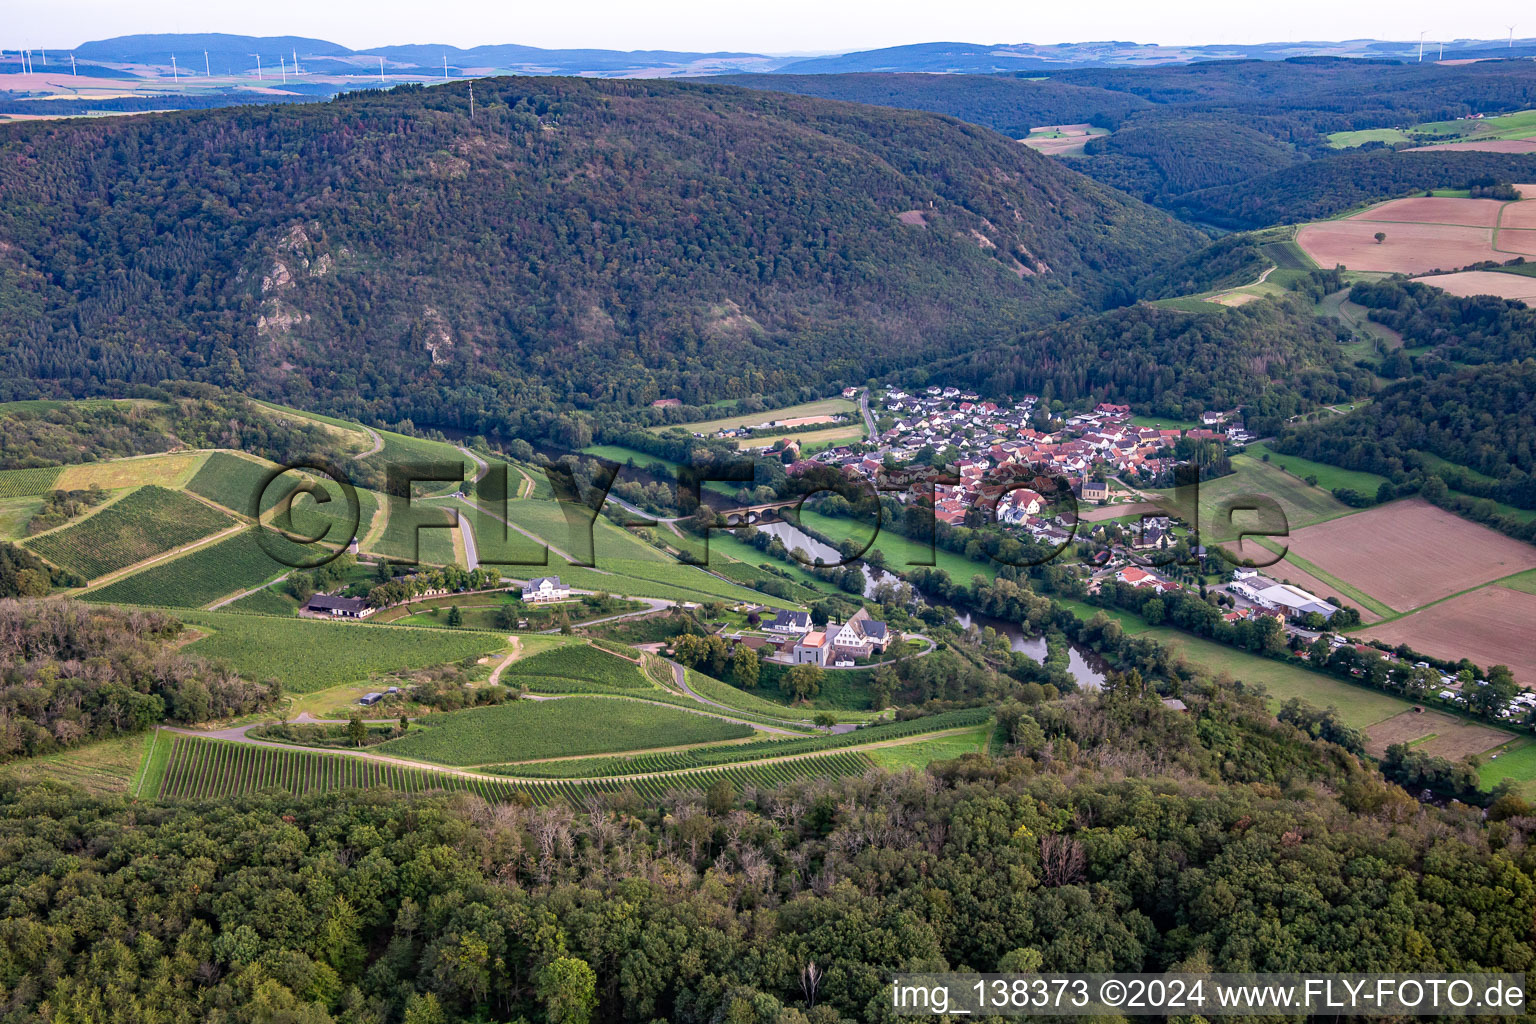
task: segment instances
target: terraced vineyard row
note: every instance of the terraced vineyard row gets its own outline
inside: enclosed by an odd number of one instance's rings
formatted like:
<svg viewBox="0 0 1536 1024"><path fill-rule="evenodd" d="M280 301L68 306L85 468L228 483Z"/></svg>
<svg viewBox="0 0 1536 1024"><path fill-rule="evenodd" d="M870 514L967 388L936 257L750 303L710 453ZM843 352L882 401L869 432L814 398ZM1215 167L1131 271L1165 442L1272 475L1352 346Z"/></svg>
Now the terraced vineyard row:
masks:
<svg viewBox="0 0 1536 1024"><path fill-rule="evenodd" d="M682 750L638 754L627 756L604 756L500 765L486 770L494 773L527 778L595 778L738 764L758 759L783 757L821 752L982 724L991 717L991 709L975 708L946 713L925 718L868 727L847 733L792 739L763 740Z"/></svg>
<svg viewBox="0 0 1536 1024"><path fill-rule="evenodd" d="M180 492L148 484L75 524L31 539L26 546L53 563L91 580L199 539L234 523L228 516Z"/></svg>
<svg viewBox="0 0 1536 1024"><path fill-rule="evenodd" d="M54 488L63 467L53 466L48 467L19 469L0 471L0 499L38 495L44 494Z"/></svg>
<svg viewBox="0 0 1536 1024"><path fill-rule="evenodd" d="M562 799L575 802L592 793L632 790L643 800L657 800L676 789L705 789L724 778L738 786L773 787L804 779L862 775L873 764L863 753L847 752L794 761L624 781L574 780L543 783L500 781L409 768L363 757L267 747L177 734L157 793L161 800L202 800L232 797L274 788L299 795L351 788L386 787L402 793L467 792L492 802L522 802L547 803Z"/></svg>

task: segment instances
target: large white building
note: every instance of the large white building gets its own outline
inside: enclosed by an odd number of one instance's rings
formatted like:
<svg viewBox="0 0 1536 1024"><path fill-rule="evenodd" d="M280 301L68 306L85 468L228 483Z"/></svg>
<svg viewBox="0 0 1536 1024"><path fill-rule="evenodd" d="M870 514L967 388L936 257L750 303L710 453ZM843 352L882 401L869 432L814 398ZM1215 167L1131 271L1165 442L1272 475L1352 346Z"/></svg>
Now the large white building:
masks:
<svg viewBox="0 0 1536 1024"><path fill-rule="evenodd" d="M562 600L570 598L570 588L562 583L559 576L538 578L529 581L522 591L523 602L534 603Z"/></svg>
<svg viewBox="0 0 1536 1024"><path fill-rule="evenodd" d="M1315 612L1328 619L1337 611L1337 607L1294 585L1280 583L1263 576L1253 569L1238 569L1234 571L1230 588L1231 592L1248 600L1261 608L1280 611L1290 618L1300 618Z"/></svg>

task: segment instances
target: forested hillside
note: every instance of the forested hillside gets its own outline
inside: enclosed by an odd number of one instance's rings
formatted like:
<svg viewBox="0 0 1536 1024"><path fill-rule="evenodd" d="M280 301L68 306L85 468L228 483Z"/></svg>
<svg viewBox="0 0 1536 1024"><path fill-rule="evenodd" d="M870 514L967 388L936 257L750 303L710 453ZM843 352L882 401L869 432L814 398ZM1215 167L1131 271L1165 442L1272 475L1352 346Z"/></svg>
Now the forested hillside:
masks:
<svg viewBox="0 0 1536 1024"><path fill-rule="evenodd" d="M470 795L405 798L355 792L303 799L277 794L171 806L93 799L43 786L0 790L0 908L9 922L0 949L18 983L7 988L14 1016L86 1022L145 1019L152 1008L172 1019L366 1024L520 1020L824 1024L887 1019L889 974L899 971L1532 971L1527 933L1536 905L1530 807L1514 796L1482 808L1421 806L1345 750L1269 717L1253 696L1186 691L1192 712L1178 715L1135 690L1011 712L1010 757L935 764L930 774L901 773L700 795L684 790L648 806L629 792L593 797L581 807L490 805Z"/></svg>
<svg viewBox="0 0 1536 1024"><path fill-rule="evenodd" d="M1418 377L1393 385L1355 413L1287 433L1275 446L1286 453L1387 476L1398 482L1435 475L1456 490L1525 508L1536 508L1536 360L1528 357L1523 362L1495 364L1456 371L1427 379Z"/></svg>
<svg viewBox="0 0 1536 1024"><path fill-rule="evenodd" d="M1019 76L881 74L739 76L732 79L752 87L941 112L1019 137L1041 125L1088 123L1115 133L1088 141L1085 156L1067 158L1070 165L1088 175L1170 209L1189 220L1237 229L1322 217L1357 204L1424 188L1459 187L1471 178L1492 175L1502 181L1531 181L1536 158L1484 153L1342 153L1327 146L1332 132L1400 125L1536 107L1536 65L1518 59L1451 66L1337 58L1293 58L1285 61L1237 60L1142 68L1089 68L1040 72L1041 82Z"/></svg>
<svg viewBox="0 0 1536 1024"><path fill-rule="evenodd" d="M1365 203L1440 188L1463 188L1473 181L1528 182L1536 172L1536 156L1468 151L1400 152L1379 148L1357 152L1339 153L1265 173L1229 184L1196 191L1172 200L1171 205L1184 217L1237 231L1324 218Z"/></svg>
<svg viewBox="0 0 1536 1024"><path fill-rule="evenodd" d="M1043 398L1079 402L1087 398L1132 403L1170 418L1194 418L1203 410L1243 407L1248 427L1263 435L1313 403L1331 403L1370 391L1369 375L1342 360L1334 331L1312 315L1310 304L1296 296L1203 313L1193 313L1142 304L1027 333L1011 344L954 360L942 367L947 379L967 382L998 398L1034 392Z"/></svg>
<svg viewBox="0 0 1536 1024"><path fill-rule="evenodd" d="M467 88L403 89L321 103L9 126L0 129L0 373L10 396L121 390L121 383L193 378L359 417L582 438L561 416L572 404L616 414L665 396L703 403L867 376L981 344L1007 330L1129 300L1137 269L1191 252L1198 237L1169 218L985 130L935 117L710 85L541 78L478 81L472 121Z"/></svg>

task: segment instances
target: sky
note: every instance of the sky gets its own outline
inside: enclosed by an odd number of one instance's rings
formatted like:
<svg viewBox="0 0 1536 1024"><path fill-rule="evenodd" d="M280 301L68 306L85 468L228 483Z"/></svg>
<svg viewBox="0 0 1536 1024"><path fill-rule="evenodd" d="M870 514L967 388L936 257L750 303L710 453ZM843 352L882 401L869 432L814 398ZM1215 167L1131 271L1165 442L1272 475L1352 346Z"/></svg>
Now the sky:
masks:
<svg viewBox="0 0 1536 1024"><path fill-rule="evenodd" d="M1240 43L1361 38L1416 39L1505 38L1510 22L1530 22L1515 35L1536 36L1536 13L1527 0L1498 0L1465 8L1438 0L1290 1L1284 4L1247 4L1221 0L1091 0L1087 3L1045 3L1038 0L839 0L562 0L558 3L508 3L503 0L266 0L260 3L199 0L52 0L46 3L13 3L0 26L0 48L41 47L64 51L86 40L144 32L224 32L257 35L291 34L330 40L357 49L387 44L442 43L458 46L511 42L551 48L730 50L772 53L838 52L928 41L1053 43L1110 39L1171 44Z"/></svg>

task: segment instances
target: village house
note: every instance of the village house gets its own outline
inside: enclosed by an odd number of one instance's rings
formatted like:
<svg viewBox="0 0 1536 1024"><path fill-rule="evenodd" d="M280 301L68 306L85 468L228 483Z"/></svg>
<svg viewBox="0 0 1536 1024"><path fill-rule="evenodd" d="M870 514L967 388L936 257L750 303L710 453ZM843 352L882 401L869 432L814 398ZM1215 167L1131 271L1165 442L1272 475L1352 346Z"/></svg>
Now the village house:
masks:
<svg viewBox="0 0 1536 1024"><path fill-rule="evenodd" d="M537 578L529 581L522 591L522 598L525 603L537 603L564 600L570 597L570 588L563 584L558 576Z"/></svg>
<svg viewBox="0 0 1536 1024"><path fill-rule="evenodd" d="M796 611L779 611L772 620L765 623L763 628L768 631L789 634L803 634L810 630L812 624L809 613Z"/></svg>

